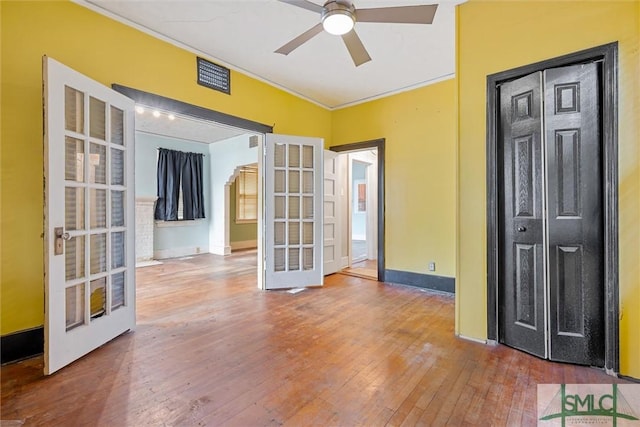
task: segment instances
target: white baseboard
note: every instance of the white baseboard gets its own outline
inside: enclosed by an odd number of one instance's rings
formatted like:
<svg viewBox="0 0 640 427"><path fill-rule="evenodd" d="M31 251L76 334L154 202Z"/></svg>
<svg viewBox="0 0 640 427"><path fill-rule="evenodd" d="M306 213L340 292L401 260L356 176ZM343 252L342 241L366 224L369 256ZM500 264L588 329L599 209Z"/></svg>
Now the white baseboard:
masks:
<svg viewBox="0 0 640 427"><path fill-rule="evenodd" d="M151 266L159 265L164 264L160 261L156 260L150 260L146 261L138 262L136 264L136 268L141 268Z"/></svg>
<svg viewBox="0 0 640 427"><path fill-rule="evenodd" d="M209 252L208 248L194 247L182 247L178 248L172 248L160 250L154 250L154 259L162 259L182 257L184 256L193 255Z"/></svg>
<svg viewBox="0 0 640 427"><path fill-rule="evenodd" d="M257 240L248 240L244 241L230 242L231 249L232 251L246 249L252 249L257 248Z"/></svg>
<svg viewBox="0 0 640 427"><path fill-rule="evenodd" d="M214 245L209 248L209 253L211 253L217 255L221 255L225 256L231 254L231 246L218 245Z"/></svg>
<svg viewBox="0 0 640 427"><path fill-rule="evenodd" d="M469 341L486 345L489 344L486 340L475 338L464 336L465 335L456 334L457 337L465 340Z"/></svg>

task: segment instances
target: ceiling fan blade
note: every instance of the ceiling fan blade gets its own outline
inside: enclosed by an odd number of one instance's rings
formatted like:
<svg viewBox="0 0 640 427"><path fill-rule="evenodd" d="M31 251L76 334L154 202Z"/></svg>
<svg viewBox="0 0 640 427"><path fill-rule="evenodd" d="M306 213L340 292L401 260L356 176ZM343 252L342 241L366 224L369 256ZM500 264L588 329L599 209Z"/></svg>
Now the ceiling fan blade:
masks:
<svg viewBox="0 0 640 427"><path fill-rule="evenodd" d="M275 53L281 53L279 54L287 55L300 46L315 36L323 31L323 28L321 22L310 29L298 36L275 51Z"/></svg>
<svg viewBox="0 0 640 427"><path fill-rule="evenodd" d="M321 13L323 9L323 7L319 5L306 0L278 0L281 2L300 7L314 12Z"/></svg>
<svg viewBox="0 0 640 427"><path fill-rule="evenodd" d="M356 9L356 22L362 22L393 23L431 24L437 9L438 4L432 5L402 6L396 7L361 9Z"/></svg>
<svg viewBox="0 0 640 427"><path fill-rule="evenodd" d="M361 40L355 31L351 29L351 31L341 36L349 52L356 67L361 65L371 60L371 59Z"/></svg>

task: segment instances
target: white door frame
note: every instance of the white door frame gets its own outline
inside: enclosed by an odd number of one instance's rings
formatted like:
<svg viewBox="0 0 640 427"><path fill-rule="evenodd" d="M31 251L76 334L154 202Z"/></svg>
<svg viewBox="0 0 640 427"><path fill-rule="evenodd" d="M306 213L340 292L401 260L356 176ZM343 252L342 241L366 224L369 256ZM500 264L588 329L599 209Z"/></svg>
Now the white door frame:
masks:
<svg viewBox="0 0 640 427"><path fill-rule="evenodd" d="M349 178L348 185L349 191L348 204L349 210L348 221L349 235L348 233L349 251L349 266L352 266L354 261L352 255L352 229L354 198L357 197L353 193L353 163L357 161L366 165L365 173L366 193L365 231L366 251L366 255L367 259L373 259L377 258L377 218L378 214L377 203L378 194L377 187L378 187L377 172L378 167L377 156L373 157L369 152L377 150L374 149L363 150L355 151L347 153L349 165Z"/></svg>

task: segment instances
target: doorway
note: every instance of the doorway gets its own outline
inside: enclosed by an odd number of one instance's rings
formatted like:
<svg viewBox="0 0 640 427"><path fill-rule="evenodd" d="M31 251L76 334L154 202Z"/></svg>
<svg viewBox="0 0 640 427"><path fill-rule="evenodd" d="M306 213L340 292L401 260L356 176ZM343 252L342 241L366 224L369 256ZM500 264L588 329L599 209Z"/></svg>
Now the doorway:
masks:
<svg viewBox="0 0 640 427"><path fill-rule="evenodd" d="M617 180L616 94L615 63L617 59L617 45L612 44L497 74L488 77L488 137L487 146L488 196L488 338L547 359L603 367L616 371L618 366L617 345L617 244Z"/></svg>
<svg viewBox="0 0 640 427"><path fill-rule="evenodd" d="M322 214L322 192L316 190L322 188L322 139L287 135L272 134L273 127L142 91L114 84L113 89L132 99L137 103L205 121L224 125L252 133L256 136L264 135L262 142L252 147L251 137L247 142L258 156L258 175L259 187L257 205L261 216L258 222L258 288L265 290L288 287L322 286L322 243L323 239ZM212 212L222 218L213 218L209 236L209 252L226 256L232 252L228 242L229 233L228 220L229 186L223 185L218 193L212 191ZM226 182L233 174L236 166L256 161L255 155L243 159L234 158L233 164L225 161L221 168L212 167L212 174L222 174ZM212 161L221 159L212 152L220 148L222 142L216 142L210 151Z"/></svg>
<svg viewBox="0 0 640 427"><path fill-rule="evenodd" d="M172 117L165 121L154 120L150 110L147 116L150 123L139 125L136 120L136 127L147 135L165 136L192 143L191 147L177 148L183 151L194 151L193 147L201 146L205 148L197 149L207 155L211 171L208 178L212 186L206 192L205 198L210 200L211 209L206 214L210 219L209 224L201 224L197 234L201 242L201 250L193 250L192 244L186 245L186 253L193 254L203 252L209 252L219 255L227 255L231 253L229 230L229 192L231 181L238 166L256 163L258 158L258 146L263 135L274 131L270 126L193 105L173 99L116 84L112 84L112 88L135 101L138 105L166 112ZM147 169L155 168L154 149L145 154L152 158ZM148 191L149 195L155 195L154 179L150 178ZM169 256L183 256L178 250L167 251ZM172 230L180 238L184 237L179 227ZM148 258L154 257L153 247ZM151 206L155 197L149 197ZM154 175L152 170L146 175Z"/></svg>
<svg viewBox="0 0 640 427"><path fill-rule="evenodd" d="M366 150L341 154L348 160L348 224L346 236L349 242L349 262L346 271L352 274L377 279L377 232L377 150Z"/></svg>
<svg viewBox="0 0 640 427"><path fill-rule="evenodd" d="M349 259L342 265L348 267L345 271L354 270L354 274L372 278L383 282L385 277L384 240L385 223L384 218L384 197L385 139L380 139L329 147L334 151L347 158L348 193L352 197L347 197L347 203L349 207L344 214L346 222L351 226L342 229Z"/></svg>
<svg viewBox="0 0 640 427"><path fill-rule="evenodd" d="M228 202L226 207L228 216L226 222L229 228L228 241L225 237L225 243L230 247L232 252L251 249L257 249L258 243L257 229L258 213L258 163L244 164L236 167L233 174L225 184L225 192L229 195Z"/></svg>
<svg viewBox="0 0 640 427"><path fill-rule="evenodd" d="M350 215L351 231L350 235L351 239L351 264L358 263L367 260L367 239L371 237L367 235L367 227L368 220L367 213L367 190L368 184L366 179L367 171L371 164L357 160L350 160L351 172L351 177L349 189L350 200L349 204L351 213Z"/></svg>
<svg viewBox="0 0 640 427"><path fill-rule="evenodd" d="M206 220L176 224L168 223L154 231L153 210L154 197L147 197L150 208L145 217L149 219L148 233L159 239L159 245L150 240L150 247L145 256L149 261L158 255L162 258L189 258L197 254L207 252L218 255L230 255L232 248L241 249L255 248L257 241L255 221L245 221L251 230L241 229L232 240L230 229L236 222L236 209L235 198L230 193L232 185L243 170L253 166L250 172L255 172L258 159L258 149L264 134L272 132L272 127L244 119L135 89L114 84L113 89L133 99L138 105L146 107L148 111L136 117L137 138L144 136L152 142L154 138L166 138L179 144L172 148L184 151L202 151L205 155L204 193L207 203ZM138 188L148 187L145 191L150 195L156 195L154 176L156 163L154 146L149 147L145 144L145 151L138 153L137 159L142 155L146 174L140 178L148 180ZM256 209L255 190L246 195L248 207ZM139 252L138 242L147 243L148 239L136 238L136 256ZM165 113L158 116L150 114L157 109ZM150 261L140 265L153 265L158 261ZM173 116L166 120L160 120L169 114ZM195 249L193 241L201 243ZM136 232L144 227L137 226ZM234 201L232 210L230 201ZM251 254L256 258L254 250Z"/></svg>

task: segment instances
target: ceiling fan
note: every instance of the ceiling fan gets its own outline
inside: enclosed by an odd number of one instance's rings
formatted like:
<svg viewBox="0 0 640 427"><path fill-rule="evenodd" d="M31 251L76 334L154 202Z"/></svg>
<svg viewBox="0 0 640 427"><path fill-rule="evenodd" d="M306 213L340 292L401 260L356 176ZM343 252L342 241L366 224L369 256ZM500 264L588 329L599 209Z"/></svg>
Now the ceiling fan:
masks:
<svg viewBox="0 0 640 427"><path fill-rule="evenodd" d="M328 0L322 6L307 0L278 0L281 2L300 7L320 14L321 18L319 23L276 50L275 53L287 55L300 46L324 30L331 34L341 36L356 66L362 65L371 59L361 40L355 31L354 26L356 22L430 24L432 23L438 5L422 5L358 9L348 0Z"/></svg>

